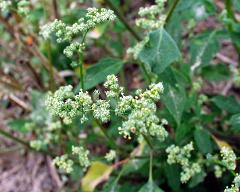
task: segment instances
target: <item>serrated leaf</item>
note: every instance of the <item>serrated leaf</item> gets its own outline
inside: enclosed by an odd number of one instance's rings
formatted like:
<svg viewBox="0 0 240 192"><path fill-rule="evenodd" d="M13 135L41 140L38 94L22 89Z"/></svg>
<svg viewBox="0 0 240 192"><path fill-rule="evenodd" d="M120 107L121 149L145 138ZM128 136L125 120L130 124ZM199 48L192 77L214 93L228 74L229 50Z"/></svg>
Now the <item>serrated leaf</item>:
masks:
<svg viewBox="0 0 240 192"><path fill-rule="evenodd" d="M240 103L234 98L236 97L230 96L217 96L213 98L212 99L213 103L219 108L226 111L230 113L240 113Z"/></svg>
<svg viewBox="0 0 240 192"><path fill-rule="evenodd" d="M174 118L178 125L179 124L180 124L186 101L186 98L184 90L178 89L176 89L172 87L171 86L166 84L164 87L165 88L164 93L162 97L163 102L166 107L169 111L170 113Z"/></svg>
<svg viewBox="0 0 240 192"><path fill-rule="evenodd" d="M81 182L82 186L82 190L87 192L91 192L94 191L95 187L102 182L107 180L113 169L113 167L111 166L109 166L101 162L95 161L94 163L93 161L89 169L86 174L83 178Z"/></svg>
<svg viewBox="0 0 240 192"><path fill-rule="evenodd" d="M85 87L86 91L88 89L90 89L103 82L104 82L107 76L108 75L112 74L116 74L120 71L124 64L124 61L117 59L109 58L106 58L102 59L97 63L88 68L86 72Z"/></svg>
<svg viewBox="0 0 240 192"><path fill-rule="evenodd" d="M153 181L147 181L149 182L145 184L138 192L165 192L157 186Z"/></svg>
<svg viewBox="0 0 240 192"><path fill-rule="evenodd" d="M138 56L138 59L142 62L150 66L153 72L157 74L159 74L165 70L169 65L176 61L180 60L181 56L180 52L175 42L169 34L162 28L161 28L150 33L148 42L145 45L141 51Z"/></svg>
<svg viewBox="0 0 240 192"><path fill-rule="evenodd" d="M212 142L210 134L205 130L201 128L196 128L194 132L194 138L197 146L201 152L205 154L210 153L213 151L212 144Z"/></svg>

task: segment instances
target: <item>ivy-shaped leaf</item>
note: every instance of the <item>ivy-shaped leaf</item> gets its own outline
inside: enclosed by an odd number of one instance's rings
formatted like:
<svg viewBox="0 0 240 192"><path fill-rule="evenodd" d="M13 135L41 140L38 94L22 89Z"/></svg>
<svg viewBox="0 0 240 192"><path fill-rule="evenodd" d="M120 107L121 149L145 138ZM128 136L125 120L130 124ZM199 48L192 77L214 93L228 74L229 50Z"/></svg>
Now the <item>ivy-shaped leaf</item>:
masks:
<svg viewBox="0 0 240 192"><path fill-rule="evenodd" d="M179 50L175 42L169 34L162 28L159 29L154 31L150 33L148 37L148 41L145 45L141 51L138 56L138 59L142 62L150 66L153 72L157 74L159 74L165 70L168 66L174 62L178 61L181 57L180 51Z"/></svg>

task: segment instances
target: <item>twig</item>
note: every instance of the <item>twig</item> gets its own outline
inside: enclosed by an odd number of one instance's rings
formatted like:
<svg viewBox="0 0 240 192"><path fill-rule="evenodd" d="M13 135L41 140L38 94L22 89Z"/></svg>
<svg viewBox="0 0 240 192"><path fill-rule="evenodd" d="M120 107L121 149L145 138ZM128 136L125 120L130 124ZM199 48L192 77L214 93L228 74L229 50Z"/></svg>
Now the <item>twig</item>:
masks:
<svg viewBox="0 0 240 192"><path fill-rule="evenodd" d="M12 94L10 94L9 97L10 101L11 100L19 106L25 110L29 112L31 111L31 108L28 104L21 100L19 98Z"/></svg>
<svg viewBox="0 0 240 192"><path fill-rule="evenodd" d="M221 54L222 53L217 53L216 55L216 59L217 58L221 60L225 63L227 63L233 65L235 67L239 64L235 61L226 56Z"/></svg>
<svg viewBox="0 0 240 192"><path fill-rule="evenodd" d="M55 182L58 189L60 189L63 185L63 184L60 179L56 169L52 162L51 157L47 156L46 158L49 171L52 178Z"/></svg>
<svg viewBox="0 0 240 192"><path fill-rule="evenodd" d="M132 26L129 24L123 15L119 10L119 9L115 7L115 5L110 1L112 0L105 0L106 4L114 11L117 16L125 26L128 30L133 36L137 41L141 41L142 39Z"/></svg>
<svg viewBox="0 0 240 192"><path fill-rule="evenodd" d="M21 139L16 137L5 131L1 129L0 130L0 135L1 135L11 140L24 146L29 149L31 149L30 145L26 142L22 140Z"/></svg>
<svg viewBox="0 0 240 192"><path fill-rule="evenodd" d="M58 8L57 0L52 0L52 2L54 17L55 19L59 19L60 17L60 16Z"/></svg>

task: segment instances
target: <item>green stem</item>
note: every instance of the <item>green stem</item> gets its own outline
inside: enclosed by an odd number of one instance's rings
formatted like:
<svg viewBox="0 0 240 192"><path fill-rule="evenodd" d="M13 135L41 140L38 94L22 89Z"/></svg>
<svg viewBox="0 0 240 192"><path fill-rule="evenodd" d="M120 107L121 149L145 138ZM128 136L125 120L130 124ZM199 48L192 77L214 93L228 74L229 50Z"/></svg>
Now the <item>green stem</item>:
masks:
<svg viewBox="0 0 240 192"><path fill-rule="evenodd" d="M84 71L83 67L84 69L84 57L82 49L81 52L79 54L79 59L80 71L80 75L79 73L80 77L81 89L84 90L84 74L83 69ZM86 31L83 36L81 43L82 44L85 42L86 36L88 32L89 31Z"/></svg>
<svg viewBox="0 0 240 192"><path fill-rule="evenodd" d="M28 148L29 150L31 148L29 144L26 142L16 137L5 131L1 129L0 130L0 134L5 137L11 140L24 146Z"/></svg>
<svg viewBox="0 0 240 192"><path fill-rule="evenodd" d="M137 41L141 41L142 39L132 26L129 24L123 15L119 10L111 1L112 0L105 0L106 4L114 11L117 16L125 26L128 30L133 36Z"/></svg>
<svg viewBox="0 0 240 192"><path fill-rule="evenodd" d="M151 149L152 150L154 150L154 148L148 136L144 134L142 134L146 142L149 146Z"/></svg>
<svg viewBox="0 0 240 192"><path fill-rule="evenodd" d="M232 1L230 0L225 0L225 9L226 7L228 17L232 19L236 22L237 22L237 18L236 20L234 13L232 9Z"/></svg>
<svg viewBox="0 0 240 192"><path fill-rule="evenodd" d="M7 132L1 129L0 130L0 135L1 135L13 141L14 142L22 145L28 149L35 152L39 152L43 154L48 155L52 157L54 157L57 155L53 153L52 152L43 150L39 151L38 151L35 149L31 147L29 143L22 140L23 139L18 138Z"/></svg>
<svg viewBox="0 0 240 192"><path fill-rule="evenodd" d="M169 11L168 11L165 24L167 24L171 18L174 11L177 5L180 1L181 0L175 0Z"/></svg>
<svg viewBox="0 0 240 192"><path fill-rule="evenodd" d="M79 59L80 69L80 75L79 73L80 77L81 89L84 90L84 80L83 65L84 65L83 62L84 58L83 60L83 54L81 51Z"/></svg>
<svg viewBox="0 0 240 192"><path fill-rule="evenodd" d="M153 166L153 152L151 149L150 153L150 157L148 158L150 158L149 169L149 182L152 182L153 180L152 172Z"/></svg>
<svg viewBox="0 0 240 192"><path fill-rule="evenodd" d="M51 46L50 42L46 42L47 44L47 49L49 64L49 73L50 77L49 81L50 89L51 91L55 91L56 85L55 86L54 73L54 68L52 63L51 50Z"/></svg>
<svg viewBox="0 0 240 192"><path fill-rule="evenodd" d="M110 146L115 149L118 149L118 147L112 138L110 137L105 129L99 121L95 120L96 124L98 125L105 137L109 143Z"/></svg>
<svg viewBox="0 0 240 192"><path fill-rule="evenodd" d="M145 76L148 83L149 85L151 82L151 76L148 72L144 63L140 62L140 66Z"/></svg>

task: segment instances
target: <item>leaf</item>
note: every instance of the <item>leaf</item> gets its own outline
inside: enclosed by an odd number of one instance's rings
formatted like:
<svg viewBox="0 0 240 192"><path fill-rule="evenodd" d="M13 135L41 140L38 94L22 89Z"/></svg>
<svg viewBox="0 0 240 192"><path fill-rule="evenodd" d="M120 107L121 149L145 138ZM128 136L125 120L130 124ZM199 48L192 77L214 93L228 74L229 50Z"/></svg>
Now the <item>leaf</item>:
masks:
<svg viewBox="0 0 240 192"><path fill-rule="evenodd" d="M206 173L204 171L200 171L202 172L198 173L195 175L193 177L190 181L188 185L191 189L192 188L196 186L200 183L203 182L205 177L206 177Z"/></svg>
<svg viewBox="0 0 240 192"><path fill-rule="evenodd" d="M9 122L8 121L8 126L14 130L22 133L28 133L30 131L28 127L27 125L26 127L27 123L31 122L29 120L19 119L16 120L13 120Z"/></svg>
<svg viewBox="0 0 240 192"><path fill-rule="evenodd" d="M219 148L220 149L224 147L226 147L232 149L232 148L226 141L219 139L216 137L212 135L213 140L215 141Z"/></svg>
<svg viewBox="0 0 240 192"><path fill-rule="evenodd" d="M97 161L93 162L92 162L91 166L84 177L83 178L81 182L82 186L82 190L87 192L91 192L94 191L95 187L99 184L108 179L113 169L113 167Z"/></svg>
<svg viewBox="0 0 240 192"><path fill-rule="evenodd" d="M117 59L109 58L105 58L103 59L102 59L96 64L88 68L86 72L85 87L85 89L90 89L103 82L104 82L107 76L108 75L112 74L116 74L120 71L124 64L124 61Z"/></svg>
<svg viewBox="0 0 240 192"><path fill-rule="evenodd" d="M202 69L202 73L203 77L209 81L220 81L229 80L231 76L231 74L229 68L230 67L228 67L224 64L219 64L217 65L211 65L207 66Z"/></svg>
<svg viewBox="0 0 240 192"><path fill-rule="evenodd" d="M215 30L210 33L211 34L208 33L202 34L196 37L191 41L191 45L190 49L191 53L191 59L193 64L191 68L193 72L196 68L197 68L201 66L202 67L210 64L210 62L213 57L217 52L219 48L218 41L216 30Z"/></svg>
<svg viewBox="0 0 240 192"><path fill-rule="evenodd" d="M209 133L205 130L201 128L196 128L194 132L194 138L197 145L197 146L201 152L205 154L210 153L213 151L211 137Z"/></svg>
<svg viewBox="0 0 240 192"><path fill-rule="evenodd" d="M158 187L153 181L147 181L149 182L145 184L138 192L163 192L163 190Z"/></svg>
<svg viewBox="0 0 240 192"><path fill-rule="evenodd" d="M230 96L217 96L213 98L212 99L213 103L219 108L226 111L230 113L240 113L240 103L234 98L236 97Z"/></svg>
<svg viewBox="0 0 240 192"><path fill-rule="evenodd" d="M172 87L171 86L166 84L164 87L165 87L164 93L162 97L163 102L170 113L174 118L178 125L179 124L180 124L186 101L186 98L184 90L178 89L176 89Z"/></svg>
<svg viewBox="0 0 240 192"><path fill-rule="evenodd" d="M179 191L181 185L180 180L180 171L181 171L179 167L179 166L175 165L177 164L170 165L166 163L164 167L164 169L167 179L168 184L172 189L174 191Z"/></svg>
<svg viewBox="0 0 240 192"><path fill-rule="evenodd" d="M180 60L181 56L180 52L175 42L167 32L162 28L161 28L150 33L148 42L145 45L141 51L138 56L138 59L142 62L150 66L153 72L157 74L159 74L164 71L166 67L167 67L174 62Z"/></svg>
<svg viewBox="0 0 240 192"><path fill-rule="evenodd" d="M234 128L234 130L239 132L240 130L240 113L238 114L236 114L231 117L230 122L230 123L232 127L233 130Z"/></svg>

